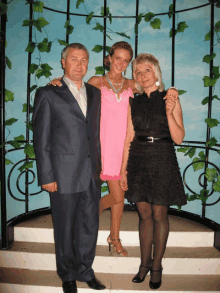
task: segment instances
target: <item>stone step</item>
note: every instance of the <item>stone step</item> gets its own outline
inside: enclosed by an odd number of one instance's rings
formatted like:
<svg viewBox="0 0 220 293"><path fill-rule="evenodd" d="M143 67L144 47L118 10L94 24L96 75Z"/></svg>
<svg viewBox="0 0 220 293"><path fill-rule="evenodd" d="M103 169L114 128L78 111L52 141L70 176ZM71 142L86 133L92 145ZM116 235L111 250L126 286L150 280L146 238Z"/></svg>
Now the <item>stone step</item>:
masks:
<svg viewBox="0 0 220 293"><path fill-rule="evenodd" d="M200 248L176 247L167 247L163 260L164 272L166 274L179 274L188 275L192 274L203 275L220 275L220 252L213 247ZM11 249L6 251L0 251L0 267L5 267L38 270L56 270L54 248L54 244L47 243L15 242L14 243ZM97 246L96 255L93 266L95 272L103 273L134 274L138 269L140 262L140 252L139 247L125 247L128 252L128 257L122 257L113 251L109 252L106 246Z"/></svg>
<svg viewBox="0 0 220 293"><path fill-rule="evenodd" d="M214 232L210 229L202 225L189 220L173 216L169 216L170 226L170 232L168 240L167 247L213 247L214 237ZM45 215L47 216L40 217L21 223L14 228L14 233L15 241L54 243L51 215ZM138 225L138 216L136 212L124 212L122 219L120 237L122 240L124 246L139 246ZM108 210L103 212L100 218L100 224L97 245L107 245L106 240L109 234L110 224L110 213Z"/></svg>
<svg viewBox="0 0 220 293"><path fill-rule="evenodd" d="M7 293L58 293L62 293L62 283L55 271L39 271L10 268L0 268L0 293ZM176 292L181 293L209 293L220 292L220 283L219 276L213 275L204 276L196 275L169 275L163 274L162 283L161 287L157 291L164 293ZM132 282L133 274L118 274L110 273L112 274L96 273L97 278L106 285L105 293L117 293L123 291L123 293L136 293L144 291L153 292L156 291L149 288L149 282L150 278L148 275L142 284L135 284ZM94 293L94 290L88 288L87 283L77 282L78 292L81 293Z"/></svg>

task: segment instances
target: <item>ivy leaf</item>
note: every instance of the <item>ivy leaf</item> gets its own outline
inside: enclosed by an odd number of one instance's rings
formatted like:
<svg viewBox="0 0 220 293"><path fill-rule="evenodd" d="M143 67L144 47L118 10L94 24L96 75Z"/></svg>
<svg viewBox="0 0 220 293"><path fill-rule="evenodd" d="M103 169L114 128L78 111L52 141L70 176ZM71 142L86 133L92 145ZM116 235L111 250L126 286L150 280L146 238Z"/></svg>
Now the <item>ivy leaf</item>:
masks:
<svg viewBox="0 0 220 293"><path fill-rule="evenodd" d="M220 101L220 97L219 99L217 95L215 95L211 98L216 99Z"/></svg>
<svg viewBox="0 0 220 293"><path fill-rule="evenodd" d="M183 22L178 23L177 28L177 32L184 32L187 27L188 29L188 26L185 21Z"/></svg>
<svg viewBox="0 0 220 293"><path fill-rule="evenodd" d="M14 137L15 142L16 141L20 141L25 140L25 139L24 135L18 135L20 136ZM22 142L21 144L23 144Z"/></svg>
<svg viewBox="0 0 220 293"><path fill-rule="evenodd" d="M74 29L75 28L71 25L69 25L66 29L66 34L68 35L72 34L72 33Z"/></svg>
<svg viewBox="0 0 220 293"><path fill-rule="evenodd" d="M205 176L209 182L211 182L218 177L218 173L216 169L214 168L208 168L207 167Z"/></svg>
<svg viewBox="0 0 220 293"><path fill-rule="evenodd" d="M26 52L33 53L35 49L36 45L34 42L29 42L26 49L25 50Z"/></svg>
<svg viewBox="0 0 220 293"><path fill-rule="evenodd" d="M205 161L206 159L206 157L203 151L200 151L198 155L199 156L201 160Z"/></svg>
<svg viewBox="0 0 220 293"><path fill-rule="evenodd" d="M14 118L9 118L11 119L8 119L5 121L5 125L10 126L17 121L19 120Z"/></svg>
<svg viewBox="0 0 220 293"><path fill-rule="evenodd" d="M204 105L208 103L209 101L209 97L208 96L202 100L201 104Z"/></svg>
<svg viewBox="0 0 220 293"><path fill-rule="evenodd" d="M80 4L85 2L83 1L85 0L77 0L76 7L78 9Z"/></svg>
<svg viewBox="0 0 220 293"><path fill-rule="evenodd" d="M213 53L210 55L205 55L203 59L203 63L204 62L209 64L211 61L212 60L217 56L215 55L217 54Z"/></svg>
<svg viewBox="0 0 220 293"><path fill-rule="evenodd" d="M181 95L187 92L188 91L182 90L178 90L178 94Z"/></svg>
<svg viewBox="0 0 220 293"><path fill-rule="evenodd" d="M211 31L209 31L205 36L205 40L203 41L207 41L211 40Z"/></svg>
<svg viewBox="0 0 220 293"><path fill-rule="evenodd" d="M33 161L29 162L27 162L23 164L20 168L17 169L21 172L25 169L33 168Z"/></svg>
<svg viewBox="0 0 220 293"><path fill-rule="evenodd" d="M35 1L33 4L33 9L35 12L39 12L42 13L43 11L43 9L44 3L40 1Z"/></svg>
<svg viewBox="0 0 220 293"><path fill-rule="evenodd" d="M121 35L119 36L125 37L129 39L130 39L130 36L129 36L124 33L115 32L117 33L115 34Z"/></svg>
<svg viewBox="0 0 220 293"><path fill-rule="evenodd" d="M0 16L6 14L7 10L7 4L1 3L0 4Z"/></svg>
<svg viewBox="0 0 220 293"><path fill-rule="evenodd" d="M102 186L101 188L101 192L105 192L108 191L108 186Z"/></svg>
<svg viewBox="0 0 220 293"><path fill-rule="evenodd" d="M5 90L5 102L12 101L14 101L14 93L6 89Z"/></svg>
<svg viewBox="0 0 220 293"><path fill-rule="evenodd" d="M62 45L67 46L69 44L64 41L59 39L58 39L59 44Z"/></svg>
<svg viewBox="0 0 220 293"><path fill-rule="evenodd" d="M220 192L220 176L218 176L218 180L213 184L213 187L214 191L219 192Z"/></svg>
<svg viewBox="0 0 220 293"><path fill-rule="evenodd" d="M39 79L41 76L45 76L47 78L52 75L50 71L48 70L38 69L36 73L36 77Z"/></svg>
<svg viewBox="0 0 220 293"><path fill-rule="evenodd" d="M199 199L199 195L198 194L194 194L190 195L187 194L187 201L193 201Z"/></svg>
<svg viewBox="0 0 220 293"><path fill-rule="evenodd" d="M22 26L28 26L29 27L34 25L35 21L34 19L26 19L25 21L24 19Z"/></svg>
<svg viewBox="0 0 220 293"><path fill-rule="evenodd" d="M110 25L112 22L112 15L113 14L109 13L109 17Z"/></svg>
<svg viewBox="0 0 220 293"><path fill-rule="evenodd" d="M154 29L160 29L161 24L161 20L159 18L155 18L154 20L150 22L151 27Z"/></svg>
<svg viewBox="0 0 220 293"><path fill-rule="evenodd" d="M29 158L34 159L35 158L35 154L33 145L27 144L26 145L24 149L24 153L27 155L28 155Z"/></svg>
<svg viewBox="0 0 220 293"><path fill-rule="evenodd" d="M101 52L103 50L103 46L99 45L95 45L95 47L91 50L97 53Z"/></svg>
<svg viewBox="0 0 220 293"><path fill-rule="evenodd" d="M27 126L29 130L31 130L33 133L33 127L31 123L26 123Z"/></svg>
<svg viewBox="0 0 220 293"><path fill-rule="evenodd" d="M27 112L27 103L25 103L23 104L23 108L22 112ZM33 113L33 107L34 106L30 105L29 113Z"/></svg>
<svg viewBox="0 0 220 293"><path fill-rule="evenodd" d="M219 70L219 66L213 66L212 72L214 77L212 78L217 79L220 77Z"/></svg>
<svg viewBox="0 0 220 293"><path fill-rule="evenodd" d="M204 76L203 80L204 82L204 87L214 86L217 80L218 79L214 79L207 76Z"/></svg>
<svg viewBox="0 0 220 293"><path fill-rule="evenodd" d="M6 166L7 165L12 164L14 164L12 161L6 158L5 161Z"/></svg>
<svg viewBox="0 0 220 293"><path fill-rule="evenodd" d="M6 143L12 146L17 149L19 149L22 144L19 143L15 141L9 141Z"/></svg>
<svg viewBox="0 0 220 293"><path fill-rule="evenodd" d="M206 144L206 146L209 146L210 148L216 145L217 141L215 137L212 137Z"/></svg>
<svg viewBox="0 0 220 293"><path fill-rule="evenodd" d="M187 155L191 158L195 155L196 149L195 147L193 147L189 148L189 149L185 154L184 156L188 156Z"/></svg>
<svg viewBox="0 0 220 293"><path fill-rule="evenodd" d="M217 119L210 118L206 118L208 119L205 119L205 121L208 125L210 128L218 126L219 122Z"/></svg>
<svg viewBox="0 0 220 293"><path fill-rule="evenodd" d="M104 16L104 7L101 7L101 15ZM106 15L110 14L109 13L109 7L106 7Z"/></svg>
<svg viewBox="0 0 220 293"><path fill-rule="evenodd" d="M145 15L145 19L144 17L145 22L147 22L151 21L151 19L156 15L154 13L150 12L146 14Z"/></svg>
<svg viewBox="0 0 220 293"><path fill-rule="evenodd" d="M94 74L99 75L104 75L105 71L103 67L101 66L97 66L99 67L95 67L96 73Z"/></svg>
<svg viewBox="0 0 220 293"><path fill-rule="evenodd" d="M33 85L30 89L30 93L36 89L37 87L37 85Z"/></svg>
<svg viewBox="0 0 220 293"><path fill-rule="evenodd" d="M137 20L137 22L139 25L142 20L143 13L142 13L138 15Z"/></svg>
<svg viewBox="0 0 220 293"><path fill-rule="evenodd" d="M10 60L7 56L5 56L6 62L6 64L10 70L12 68L12 64Z"/></svg>
<svg viewBox="0 0 220 293"><path fill-rule="evenodd" d="M169 37L171 38L173 35L173 29L171 27ZM177 34L177 30L175 30L175 36Z"/></svg>
<svg viewBox="0 0 220 293"><path fill-rule="evenodd" d="M169 11L168 15L169 19L172 17L173 13L173 5L172 3L169 7Z"/></svg>
<svg viewBox="0 0 220 293"><path fill-rule="evenodd" d="M107 46L106 47L106 52L109 53L110 53L110 51L111 47Z"/></svg>
<svg viewBox="0 0 220 293"><path fill-rule="evenodd" d="M182 148L178 148L177 151L178 152L183 152L184 153L188 151L189 149L189 147L180 147Z"/></svg>
<svg viewBox="0 0 220 293"><path fill-rule="evenodd" d="M91 12L86 18L86 23L89 24L90 24L90 22L93 17L94 12Z"/></svg>
<svg viewBox="0 0 220 293"><path fill-rule="evenodd" d="M220 21L218 21L215 25L215 29L219 30L220 28Z"/></svg>
<svg viewBox="0 0 220 293"><path fill-rule="evenodd" d="M51 67L46 63L45 64L41 64L41 68L44 70L49 70L47 71L54 69Z"/></svg>
<svg viewBox="0 0 220 293"><path fill-rule="evenodd" d="M102 33L104 31L104 27L99 23L96 23L96 27L92 29L96 30L100 30Z"/></svg>
<svg viewBox="0 0 220 293"><path fill-rule="evenodd" d="M37 46L40 52L47 52L49 53L51 48L52 42L48 42L48 40L49 39L45 38L44 39L40 44L39 42Z"/></svg>
<svg viewBox="0 0 220 293"><path fill-rule="evenodd" d="M33 63L32 63L29 68L28 74L29 73L34 74L37 69L38 69L38 65Z"/></svg>
<svg viewBox="0 0 220 293"><path fill-rule="evenodd" d="M208 194L207 196L208 191L204 189L203 188L200 192L200 196L199 197L203 203L207 203L206 202L208 198Z"/></svg>
<svg viewBox="0 0 220 293"><path fill-rule="evenodd" d="M194 164L192 165L195 172L196 171L204 168L204 162L200 162L202 161L198 158L196 156L193 160Z"/></svg>
<svg viewBox="0 0 220 293"><path fill-rule="evenodd" d="M41 28L42 28L49 24L50 23L46 21L44 17L42 17L38 18L38 19L34 21L34 26L41 32L42 31Z"/></svg>

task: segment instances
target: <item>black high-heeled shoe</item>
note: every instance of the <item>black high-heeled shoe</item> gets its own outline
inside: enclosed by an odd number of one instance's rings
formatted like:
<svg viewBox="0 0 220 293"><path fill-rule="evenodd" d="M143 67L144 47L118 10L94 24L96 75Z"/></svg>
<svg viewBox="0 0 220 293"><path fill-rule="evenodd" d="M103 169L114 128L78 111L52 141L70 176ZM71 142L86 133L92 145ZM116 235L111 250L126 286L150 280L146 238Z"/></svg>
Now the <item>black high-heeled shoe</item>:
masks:
<svg viewBox="0 0 220 293"><path fill-rule="evenodd" d="M151 268L151 275L152 277L152 272L160 272L161 277L160 275L160 281L158 282L152 282L150 278L150 280L149 285L151 289L156 289L160 288L160 287L162 283L162 268L158 270L152 270Z"/></svg>
<svg viewBox="0 0 220 293"><path fill-rule="evenodd" d="M139 277L140 269L139 267L139 272L136 274L132 280L132 282L137 283L142 283L144 281L147 274L151 269L151 267L147 267L145 266L141 265L139 266L147 269L149 270L146 270L146 271L143 277L141 279L140 275Z"/></svg>

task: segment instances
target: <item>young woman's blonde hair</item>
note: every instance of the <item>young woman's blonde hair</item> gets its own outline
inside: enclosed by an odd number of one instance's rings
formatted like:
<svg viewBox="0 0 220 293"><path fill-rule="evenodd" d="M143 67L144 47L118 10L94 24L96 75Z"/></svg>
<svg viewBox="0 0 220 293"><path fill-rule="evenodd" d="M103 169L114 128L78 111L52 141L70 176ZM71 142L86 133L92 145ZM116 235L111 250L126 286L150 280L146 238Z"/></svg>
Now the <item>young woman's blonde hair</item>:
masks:
<svg viewBox="0 0 220 293"><path fill-rule="evenodd" d="M158 80L159 84L158 89L160 92L164 91L164 85L162 79L162 74L158 59L155 58L152 54L142 53L141 53L133 60L132 64L133 76L135 81L137 85L137 89L142 93L144 92L144 89L139 85L138 84L136 80L136 76L135 73L137 65L145 63L149 63L152 67Z"/></svg>

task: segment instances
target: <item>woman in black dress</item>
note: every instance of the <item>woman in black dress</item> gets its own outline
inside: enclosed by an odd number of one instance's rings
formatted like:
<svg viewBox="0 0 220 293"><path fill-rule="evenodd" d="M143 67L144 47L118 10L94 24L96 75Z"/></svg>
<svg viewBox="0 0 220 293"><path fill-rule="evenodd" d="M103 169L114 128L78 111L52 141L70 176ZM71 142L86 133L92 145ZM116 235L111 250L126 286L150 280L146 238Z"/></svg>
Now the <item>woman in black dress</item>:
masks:
<svg viewBox="0 0 220 293"><path fill-rule="evenodd" d="M121 174L122 178L120 182L122 189L126 191L125 196L129 202L135 202L136 204L139 216L139 231L141 254L141 263L139 271L132 281L136 283L143 282L148 272L151 271L150 288L157 289L161 286L162 268L162 259L165 251L169 230L169 224L167 212L169 205L182 205L186 204L186 198L174 148L173 143L181 144L185 135L181 106L178 98L176 99L172 96L167 96L164 90L159 62L152 54L139 54L133 62L133 72L134 78L142 93L134 95L134 98L130 98L127 134L124 147L124 152L121 170ZM154 247L152 258L152 246Z"/></svg>

